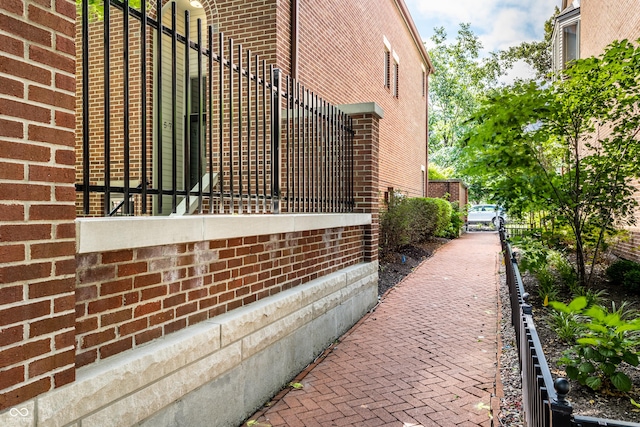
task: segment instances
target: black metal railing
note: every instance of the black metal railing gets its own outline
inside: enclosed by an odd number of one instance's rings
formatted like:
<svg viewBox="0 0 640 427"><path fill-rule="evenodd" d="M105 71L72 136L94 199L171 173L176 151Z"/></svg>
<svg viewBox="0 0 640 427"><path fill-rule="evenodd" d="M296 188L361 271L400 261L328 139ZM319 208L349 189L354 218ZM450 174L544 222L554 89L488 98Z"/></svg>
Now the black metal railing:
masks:
<svg viewBox="0 0 640 427"><path fill-rule="evenodd" d="M528 224L518 223L507 223L504 227L507 233L511 237L540 236L542 230L540 228L534 227Z"/></svg>
<svg viewBox="0 0 640 427"><path fill-rule="evenodd" d="M353 210L353 130L351 118L294 79L288 77L255 54L216 31L214 25L205 25L207 14L196 10L179 11L175 2L142 2L139 9L131 7L128 1L107 0L101 16L89 16L88 0L83 0L81 9L82 91L78 145L82 157L77 169L78 212L82 215L109 215L113 210L113 200L128 200L118 205L118 213L124 215L145 214L322 212L349 212Z"/></svg>
<svg viewBox="0 0 640 427"><path fill-rule="evenodd" d="M533 318L531 306L528 302L529 295L525 292L515 255L508 240L506 231L503 227L499 232L504 257L506 280L509 289L512 312L512 323L514 327L519 354L522 379L523 409L526 425L530 427L583 427L612 426L617 427L640 426L640 424L627 422L574 415L572 406L567 402L566 397L570 390L569 383L565 378L558 378L554 380L546 360Z"/></svg>

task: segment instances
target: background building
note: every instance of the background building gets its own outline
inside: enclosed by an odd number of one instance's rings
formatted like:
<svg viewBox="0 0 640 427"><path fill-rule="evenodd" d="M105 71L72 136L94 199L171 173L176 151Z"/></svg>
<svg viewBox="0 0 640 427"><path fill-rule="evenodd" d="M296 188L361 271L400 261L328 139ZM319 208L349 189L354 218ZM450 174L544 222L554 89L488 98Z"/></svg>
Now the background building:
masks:
<svg viewBox="0 0 640 427"><path fill-rule="evenodd" d="M167 425L203 423L238 424L355 322L377 301L377 221L379 202L388 186L415 196L424 194L426 175L427 75L432 71L428 57L402 0L366 1L163 1L130 5L148 10L123 10L119 1L102 11L71 0L25 1L0 2L0 400L0 425L12 425L17 419L31 425Z"/></svg>

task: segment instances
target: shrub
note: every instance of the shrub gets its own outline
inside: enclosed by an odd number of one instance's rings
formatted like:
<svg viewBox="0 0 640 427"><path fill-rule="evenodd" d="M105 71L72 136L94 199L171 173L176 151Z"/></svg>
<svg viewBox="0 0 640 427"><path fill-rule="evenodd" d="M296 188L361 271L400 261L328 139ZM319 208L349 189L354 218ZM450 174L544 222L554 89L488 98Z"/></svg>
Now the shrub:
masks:
<svg viewBox="0 0 640 427"><path fill-rule="evenodd" d="M436 226L434 233L435 237L436 236L442 237L449 226L451 222L452 208L451 203L444 199L432 198L437 207Z"/></svg>
<svg viewBox="0 0 640 427"><path fill-rule="evenodd" d="M451 239L459 237L460 231L464 225L463 214L461 210L458 202L452 202L451 205L452 209L451 218L450 222L447 228L445 229L443 237Z"/></svg>
<svg viewBox="0 0 640 427"><path fill-rule="evenodd" d="M528 236L521 236L523 237L514 238L514 244L522 257L518 263L521 270L534 274L547 268L548 264L548 256L550 249L543 244L538 239Z"/></svg>
<svg viewBox="0 0 640 427"><path fill-rule="evenodd" d="M453 211L450 203L444 199L428 198L405 198L396 194L390 198L387 208L380 213L380 240L379 240L381 255L399 250L403 245L423 242L431 237L444 235L449 228L452 220Z"/></svg>
<svg viewBox="0 0 640 427"><path fill-rule="evenodd" d="M547 320L549 325L563 342L570 344L575 340L576 336L578 336L582 329L580 322L580 316L573 313L567 313L556 311L551 314Z"/></svg>
<svg viewBox="0 0 640 427"><path fill-rule="evenodd" d="M408 241L411 243L420 243L431 237L435 234L437 226L438 211L438 207L434 199L424 198L411 198L407 199Z"/></svg>
<svg viewBox="0 0 640 427"><path fill-rule="evenodd" d="M640 293L640 269L635 269L627 272L624 277L622 284L624 288L634 293Z"/></svg>
<svg viewBox="0 0 640 427"><path fill-rule="evenodd" d="M380 238L379 243L382 254L396 251L402 246L409 242L408 230L409 230L408 204L406 198L400 197L394 195L390 199L386 209L380 212Z"/></svg>
<svg viewBox="0 0 640 427"><path fill-rule="evenodd" d="M568 306L560 302L550 302L551 306L558 311L568 315L572 314L579 315L578 319L582 326L573 346L570 350L566 351L560 362L566 366L566 372L569 378L577 380L582 384L596 390L609 383L619 390L625 392L631 390L632 386L630 378L624 373L619 370L619 366L623 361L632 366L638 366L639 362L637 350L640 345L640 319L628 320L622 315L623 307L617 310L610 311L599 305L588 307L587 297L577 297Z"/></svg>
<svg viewBox="0 0 640 427"><path fill-rule="evenodd" d="M612 263L606 270L606 274L610 281L615 284L622 284L624 280L625 276L629 271L640 270L640 264L627 260L621 259Z"/></svg>
<svg viewBox="0 0 640 427"><path fill-rule="evenodd" d="M557 251L551 251L548 255L547 259L550 265L555 268L563 284L573 292L573 290L577 285L577 276L576 272L574 268L569 261L565 258L561 252Z"/></svg>

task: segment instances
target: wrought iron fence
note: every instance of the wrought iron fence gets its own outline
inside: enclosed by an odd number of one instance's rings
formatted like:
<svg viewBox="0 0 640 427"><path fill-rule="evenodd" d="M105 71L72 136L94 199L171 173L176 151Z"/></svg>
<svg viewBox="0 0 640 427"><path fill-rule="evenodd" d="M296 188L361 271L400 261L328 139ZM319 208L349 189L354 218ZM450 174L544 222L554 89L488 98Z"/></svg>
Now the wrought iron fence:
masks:
<svg viewBox="0 0 640 427"><path fill-rule="evenodd" d="M640 426L636 423L582 416L572 414L573 408L565 398L570 391L569 382L563 378L558 378L554 380L546 360L533 318L531 306L528 302L529 295L525 292L515 255L507 238L507 231L503 228L499 231L504 259L507 285L509 289L512 312L512 321L515 331L520 360L522 379L523 408L526 426L533 427L585 427L608 426L619 427Z"/></svg>
<svg viewBox="0 0 640 427"><path fill-rule="evenodd" d="M273 66L267 67L266 60L228 39L212 25L205 25L206 16L194 10L177 10L177 3L159 0L150 6L144 1L135 9L127 1L107 0L99 16L90 13L89 0L83 0L80 16L82 57L80 74L82 78L77 145L81 154L76 168L79 215L107 215L217 213L345 212L353 210L353 129L350 117Z"/></svg>

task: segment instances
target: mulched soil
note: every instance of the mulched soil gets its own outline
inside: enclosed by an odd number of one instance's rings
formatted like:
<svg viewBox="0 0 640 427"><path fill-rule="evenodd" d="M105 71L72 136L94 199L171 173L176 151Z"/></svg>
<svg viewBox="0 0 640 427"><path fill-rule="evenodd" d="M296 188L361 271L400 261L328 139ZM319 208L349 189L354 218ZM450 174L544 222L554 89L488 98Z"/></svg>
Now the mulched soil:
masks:
<svg viewBox="0 0 640 427"><path fill-rule="evenodd" d="M382 255L379 264L378 296L382 296L388 290L394 286L410 273L424 260L429 257L441 246L450 240L435 237L430 240L417 246L409 245L402 247L398 252Z"/></svg>
<svg viewBox="0 0 640 427"><path fill-rule="evenodd" d="M518 350L516 340L515 331L511 323L511 305L509 291L506 282L506 277L503 264L500 273L500 285L499 292L501 313L500 322L500 342L502 346L500 353L500 375L503 392L501 399L500 412L497 417L498 424L493 424L499 426L520 427L524 426L524 421L522 409L522 390Z"/></svg>
<svg viewBox="0 0 640 427"><path fill-rule="evenodd" d="M635 422L640 422L640 410L630 403L630 398L640 403L640 367L633 367L624 363L623 372L630 376L635 387L628 393L623 393L616 390L608 390L597 393L575 381L570 380L571 388L567 398L572 404L574 414L616 420ZM537 296L537 280L529 275L524 273L523 282L525 289L531 296L529 301L533 309L533 316L546 358L554 378L561 377L567 378L563 366L557 363L563 352L570 346L558 338L557 334L549 327L546 320L549 315L551 309L542 305L543 301ZM611 285L601 276L592 289L604 289L608 294L602 299L601 304L610 307L613 300L618 308L623 300L632 303L632 308L640 311L640 297L626 292L619 287ZM564 290L559 299L566 301L571 300L568 291Z"/></svg>

